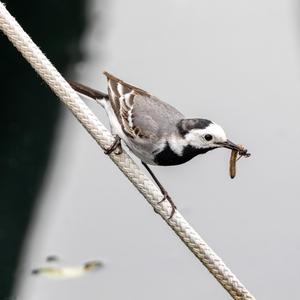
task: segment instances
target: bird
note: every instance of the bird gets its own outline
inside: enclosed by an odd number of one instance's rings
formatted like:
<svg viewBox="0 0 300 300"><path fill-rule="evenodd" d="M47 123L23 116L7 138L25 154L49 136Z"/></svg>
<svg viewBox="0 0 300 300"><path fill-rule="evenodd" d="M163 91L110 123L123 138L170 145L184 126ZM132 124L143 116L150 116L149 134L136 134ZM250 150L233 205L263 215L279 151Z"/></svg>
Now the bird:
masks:
<svg viewBox="0 0 300 300"><path fill-rule="evenodd" d="M249 155L246 149L230 141L222 127L213 121L203 118L187 118L173 106L159 99L151 94L140 88L130 84L105 71L103 73L107 79L108 92L107 94L84 85L73 81L69 81L71 87L81 95L86 96L95 100L105 109L108 117L112 133L116 138L109 148L105 150L105 154L110 154L115 151L116 155L122 152L121 141L123 141L134 155L139 158L158 186L163 194L163 198L159 203L168 199L172 209L169 219L175 214L176 207L171 197L152 171L148 165L165 166L171 166L183 164L198 155L203 154L218 148L225 148L238 151L240 155Z"/></svg>

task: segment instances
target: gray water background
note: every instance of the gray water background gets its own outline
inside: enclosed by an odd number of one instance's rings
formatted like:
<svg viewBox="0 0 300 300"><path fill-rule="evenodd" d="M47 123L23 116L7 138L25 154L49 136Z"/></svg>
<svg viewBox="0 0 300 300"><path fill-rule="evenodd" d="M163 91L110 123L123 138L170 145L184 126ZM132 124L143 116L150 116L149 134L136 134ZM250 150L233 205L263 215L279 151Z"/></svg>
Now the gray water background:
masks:
<svg viewBox="0 0 300 300"><path fill-rule="evenodd" d="M90 27L82 44L88 59L76 66L73 78L102 90L106 90L106 81L100 72L107 70L171 103L189 117L203 117L211 119L222 125L231 139L248 147L253 157L239 161L237 179L231 180L228 175L229 152L225 150L214 151L178 167L156 167L154 170L173 197L180 211L258 299L300 299L299 281L300 253L299 214L299 132L300 61L299 42L299 0L268 0L264 1L218 0L209 1L171 0L160 1L116 0L96 2L90 2ZM15 298L24 300L141 299L231 299L224 290L186 248L110 161L67 110L61 120L51 165L39 202L19 272L20 276ZM30 276L30 270L44 264L45 256L56 253L67 264L78 264L91 259L101 259L106 264L102 271L77 279L60 281ZM104 123L108 125L105 114L98 105L88 103Z"/></svg>

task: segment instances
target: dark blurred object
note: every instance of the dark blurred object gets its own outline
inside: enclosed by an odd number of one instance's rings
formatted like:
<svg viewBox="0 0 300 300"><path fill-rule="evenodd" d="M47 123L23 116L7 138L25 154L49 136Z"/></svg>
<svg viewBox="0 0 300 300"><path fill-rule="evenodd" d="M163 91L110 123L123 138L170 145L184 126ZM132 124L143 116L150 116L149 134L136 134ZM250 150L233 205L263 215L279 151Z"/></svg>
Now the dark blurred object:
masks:
<svg viewBox="0 0 300 300"><path fill-rule="evenodd" d="M31 67L20 55L3 34L0 34L0 69L1 87L0 134L1 138L0 157L0 257L0 299L5 299L9 297L14 282L15 272L23 241L31 216L33 206L43 181L51 149L56 124L61 106L55 96L36 74ZM25 30L41 48L59 70L63 72L73 63L81 59L79 40L85 27L85 1L77 0L55 0L33 1L8 0L6 4L9 11L18 20Z"/></svg>

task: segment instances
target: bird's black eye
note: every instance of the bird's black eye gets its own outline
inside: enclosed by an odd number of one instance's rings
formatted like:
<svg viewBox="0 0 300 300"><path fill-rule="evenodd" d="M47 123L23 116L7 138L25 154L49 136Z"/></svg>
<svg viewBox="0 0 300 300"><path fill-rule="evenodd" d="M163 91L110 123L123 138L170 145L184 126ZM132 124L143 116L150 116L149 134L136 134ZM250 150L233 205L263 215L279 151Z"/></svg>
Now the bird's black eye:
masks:
<svg viewBox="0 0 300 300"><path fill-rule="evenodd" d="M204 137L206 141L211 141L213 137L211 134L206 134Z"/></svg>

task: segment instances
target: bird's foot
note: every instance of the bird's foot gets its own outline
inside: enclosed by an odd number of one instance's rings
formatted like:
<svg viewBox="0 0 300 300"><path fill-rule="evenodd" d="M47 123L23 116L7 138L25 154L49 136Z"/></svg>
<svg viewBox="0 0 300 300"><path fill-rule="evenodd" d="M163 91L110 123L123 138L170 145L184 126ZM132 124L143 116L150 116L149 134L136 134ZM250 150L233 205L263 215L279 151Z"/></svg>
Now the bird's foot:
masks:
<svg viewBox="0 0 300 300"><path fill-rule="evenodd" d="M170 203L171 207L171 213L169 217L168 218L169 221L173 216L177 208L175 204L171 198L166 190L163 190L161 191L163 195L163 199L158 202L158 204L159 204L167 200Z"/></svg>
<svg viewBox="0 0 300 300"><path fill-rule="evenodd" d="M115 139L111 146L110 146L106 149L104 151L105 154L108 155L115 151L116 152L114 153L118 155L122 153L122 151L121 138L117 135L115 135Z"/></svg>

